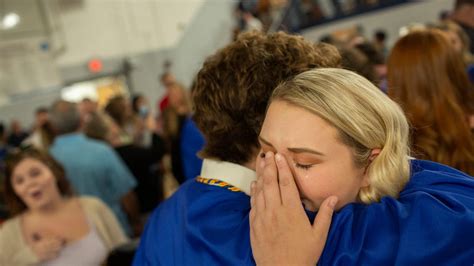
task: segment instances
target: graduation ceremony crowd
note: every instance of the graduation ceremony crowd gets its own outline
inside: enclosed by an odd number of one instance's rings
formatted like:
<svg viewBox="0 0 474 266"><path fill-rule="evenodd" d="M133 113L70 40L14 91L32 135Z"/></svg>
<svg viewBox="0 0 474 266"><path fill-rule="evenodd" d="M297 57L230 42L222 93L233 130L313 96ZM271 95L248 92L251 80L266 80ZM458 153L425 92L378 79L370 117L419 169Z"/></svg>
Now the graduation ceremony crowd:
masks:
<svg viewBox="0 0 474 266"><path fill-rule="evenodd" d="M474 1L458 0L452 11L433 23L407 25L391 48L386 45L386 32L380 30L372 37L365 36L360 28L355 27L329 34L317 42L283 32L265 33L254 17L247 17L233 42L208 56L188 88L181 84L169 68L157 78L167 94L155 104L144 95L116 95L102 109L92 98L76 103L60 100L36 110L34 126L24 131L20 121L11 121L10 127L0 123L0 193L0 265L374 265L473 265L474 259Z"/></svg>

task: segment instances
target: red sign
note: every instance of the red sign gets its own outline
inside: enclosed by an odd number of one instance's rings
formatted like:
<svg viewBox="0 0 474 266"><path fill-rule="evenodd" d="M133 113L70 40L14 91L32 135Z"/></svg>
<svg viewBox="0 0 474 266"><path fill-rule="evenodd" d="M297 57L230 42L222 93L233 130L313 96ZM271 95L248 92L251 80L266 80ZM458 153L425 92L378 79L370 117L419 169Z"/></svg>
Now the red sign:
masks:
<svg viewBox="0 0 474 266"><path fill-rule="evenodd" d="M101 72L103 67L102 62L101 60L97 59L91 59L88 63L88 68L90 72L95 73Z"/></svg>

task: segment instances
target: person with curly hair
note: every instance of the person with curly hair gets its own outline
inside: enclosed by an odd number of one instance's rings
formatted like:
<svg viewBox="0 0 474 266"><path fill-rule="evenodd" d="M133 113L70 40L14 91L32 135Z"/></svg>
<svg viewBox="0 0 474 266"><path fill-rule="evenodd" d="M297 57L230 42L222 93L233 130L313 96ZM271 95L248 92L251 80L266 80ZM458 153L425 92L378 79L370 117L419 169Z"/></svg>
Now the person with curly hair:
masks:
<svg viewBox="0 0 474 266"><path fill-rule="evenodd" d="M339 67L340 57L335 47L324 44L314 44L299 37L280 32L267 35L256 32L244 33L235 41L208 58L197 75L192 90L194 113L193 119L205 138L205 145L200 154L204 159L200 176L183 184L173 196L158 207L152 215L141 238L140 246L135 257L134 265L190 265L198 263L204 265L241 265L254 264L250 244L248 216L250 211L250 182L255 179L255 161L260 148L258 136L270 95L278 84L302 72L319 67Z"/></svg>

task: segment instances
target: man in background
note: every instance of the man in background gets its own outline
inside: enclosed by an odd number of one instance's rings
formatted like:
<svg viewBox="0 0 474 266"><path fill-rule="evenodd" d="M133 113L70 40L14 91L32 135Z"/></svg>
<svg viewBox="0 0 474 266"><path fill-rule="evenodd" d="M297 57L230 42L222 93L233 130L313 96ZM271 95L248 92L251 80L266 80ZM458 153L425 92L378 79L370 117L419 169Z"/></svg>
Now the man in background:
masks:
<svg viewBox="0 0 474 266"><path fill-rule="evenodd" d="M136 185L135 179L122 161L113 149L105 143L87 138L81 131L81 116L77 106L73 103L60 100L53 104L50 111L50 120L57 136L56 137L50 151L54 158L60 162L65 169L67 178L71 183L75 191L80 195L86 195L98 197L108 205L113 211L117 217L123 228L130 235L132 235L132 224L135 234L139 233L139 214L137 200L133 190Z"/></svg>

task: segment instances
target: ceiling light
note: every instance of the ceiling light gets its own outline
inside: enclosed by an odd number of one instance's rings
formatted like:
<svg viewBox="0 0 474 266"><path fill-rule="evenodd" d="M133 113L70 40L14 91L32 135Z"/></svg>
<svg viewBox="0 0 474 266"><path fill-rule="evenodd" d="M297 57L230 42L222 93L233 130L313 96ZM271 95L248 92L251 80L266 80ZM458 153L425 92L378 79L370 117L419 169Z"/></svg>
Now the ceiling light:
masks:
<svg viewBox="0 0 474 266"><path fill-rule="evenodd" d="M18 14L14 13L7 13L3 18L1 22L1 28L6 30L14 27L20 22L20 18Z"/></svg>

